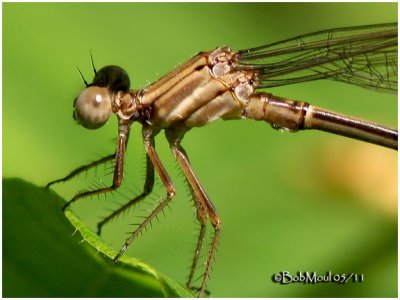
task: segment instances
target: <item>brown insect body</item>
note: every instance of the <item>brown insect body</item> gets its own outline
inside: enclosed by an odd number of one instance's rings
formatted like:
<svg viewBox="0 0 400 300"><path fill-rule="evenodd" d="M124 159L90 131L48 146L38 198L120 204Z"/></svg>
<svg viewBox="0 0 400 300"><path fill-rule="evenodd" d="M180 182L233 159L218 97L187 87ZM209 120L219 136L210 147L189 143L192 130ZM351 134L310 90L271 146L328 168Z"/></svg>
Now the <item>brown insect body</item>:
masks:
<svg viewBox="0 0 400 300"><path fill-rule="evenodd" d="M126 241L114 260L118 259L132 242L157 214L164 209L175 195L175 188L155 149L154 137L163 129L171 149L189 185L195 204L200 231L187 286L193 289L193 278L205 237L207 220L214 227L214 233L204 270L199 296L204 294L219 238L221 221L213 205L190 165L187 154L180 144L184 134L193 127L200 127L219 119L249 119L266 121L274 128L295 132L304 129L316 129L338 134L396 149L398 144L397 130L372 122L322 109L301 101L289 100L256 90L268 86L274 86L320 79L333 79L383 91L393 92L397 90L397 24L392 23L322 31L251 49L234 52L227 46L198 54L143 90L130 90L130 81L128 75L121 67L107 66L97 71L92 84L84 83L88 86L74 101L74 117L82 126L94 130L105 124L112 112L118 116L118 141L115 153L73 171L64 178L50 182L47 187L57 182L65 181L90 168L114 159L115 163L113 182L111 186L78 194L65 204L64 210L75 201L90 196L113 191L121 185L126 148L131 124L136 121L142 123L142 135L146 157L146 179L142 193L112 213L97 225L100 233L103 226L130 206L140 201L150 194L154 185L154 170L158 173L166 192L165 198L136 229ZM278 57L278 61L267 63L257 63L258 59ZM279 77L305 70L309 73L303 76ZM290 59L280 60L280 55L292 55ZM351 72L354 61L356 66L356 72ZM351 31L359 34L349 35ZM372 62L377 65L371 69ZM346 35L337 37L337 33Z"/></svg>

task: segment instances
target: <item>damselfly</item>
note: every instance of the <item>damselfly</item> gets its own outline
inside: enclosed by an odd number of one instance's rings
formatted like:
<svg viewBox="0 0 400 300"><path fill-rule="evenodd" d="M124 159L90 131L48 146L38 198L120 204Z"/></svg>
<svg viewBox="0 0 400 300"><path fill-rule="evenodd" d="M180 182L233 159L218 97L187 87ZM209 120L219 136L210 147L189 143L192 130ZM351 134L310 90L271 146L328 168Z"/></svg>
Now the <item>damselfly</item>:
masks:
<svg viewBox="0 0 400 300"><path fill-rule="evenodd" d="M268 122L276 129L294 132L305 129L317 129L380 145L397 150L398 138L397 130L371 122L316 107L307 103L278 97L260 90L272 87L323 79L327 79L344 82L377 91L393 93L397 92L397 23L392 23L327 30L299 36L279 42L245 50L234 51L227 47L199 53L154 83L141 90L131 90L129 75L119 66L107 66L97 71L93 65L95 75L92 83L88 84L82 76L86 87L74 101L74 117L77 122L88 129L96 129L104 125L112 113L116 114L118 121L118 140L115 153L76 169L64 178L50 182L47 187L55 183L69 180L80 173L105 162L115 160L113 180L110 186L77 194L64 206L64 210L77 200L90 196L115 191L122 183L124 162L130 128L133 122L139 122L142 126L142 134L146 157L146 176L144 192L112 213L98 224L99 234L103 225L151 193L154 185L154 170L158 173L166 191L165 198L145 219L128 238L114 260L118 259L155 216L165 208L175 195L175 188L155 149L154 138L160 131L164 131L172 152L188 183L195 203L197 218L201 225L187 286L193 288L193 277L203 245L207 221L211 222L214 232L199 290L200 297L204 294L220 234L221 221L213 205L190 165L187 154L181 145L182 138L192 127L200 127L218 119L253 119Z"/></svg>

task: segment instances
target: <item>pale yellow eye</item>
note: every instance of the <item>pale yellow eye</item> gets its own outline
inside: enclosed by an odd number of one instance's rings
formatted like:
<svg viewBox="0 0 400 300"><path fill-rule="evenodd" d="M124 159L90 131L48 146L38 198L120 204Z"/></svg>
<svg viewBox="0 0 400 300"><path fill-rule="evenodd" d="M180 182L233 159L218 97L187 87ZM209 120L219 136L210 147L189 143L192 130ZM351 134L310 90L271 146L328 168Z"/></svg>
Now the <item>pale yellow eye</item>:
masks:
<svg viewBox="0 0 400 300"><path fill-rule="evenodd" d="M91 86L82 91L82 92L75 101L74 106L75 110L74 117L77 121L80 124L86 128L91 129L96 129L104 125L107 121L109 117L112 112L111 101L111 97L109 93L107 88L103 87Z"/></svg>

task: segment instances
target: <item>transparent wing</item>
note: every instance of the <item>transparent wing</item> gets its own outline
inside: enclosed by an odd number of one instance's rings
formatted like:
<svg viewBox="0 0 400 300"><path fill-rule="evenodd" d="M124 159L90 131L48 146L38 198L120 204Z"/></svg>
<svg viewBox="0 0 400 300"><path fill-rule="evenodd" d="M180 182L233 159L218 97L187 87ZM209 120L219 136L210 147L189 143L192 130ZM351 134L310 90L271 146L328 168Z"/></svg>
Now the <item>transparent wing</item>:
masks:
<svg viewBox="0 0 400 300"><path fill-rule="evenodd" d="M259 88L273 87L322 79L327 79L339 81L383 92L397 93L398 79L398 44L397 23L384 24L342 28L327 30L299 36L282 41L254 48L242 50L238 52L235 65L236 69L254 69L259 71Z"/></svg>

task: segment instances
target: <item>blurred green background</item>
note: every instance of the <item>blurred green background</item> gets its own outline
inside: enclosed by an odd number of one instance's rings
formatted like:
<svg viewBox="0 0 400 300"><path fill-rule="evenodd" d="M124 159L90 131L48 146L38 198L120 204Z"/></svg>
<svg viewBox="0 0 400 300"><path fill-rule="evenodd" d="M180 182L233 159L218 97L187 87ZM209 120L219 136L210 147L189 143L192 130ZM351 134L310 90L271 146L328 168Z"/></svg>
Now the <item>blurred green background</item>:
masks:
<svg viewBox="0 0 400 300"><path fill-rule="evenodd" d="M200 129L194 129L186 135L183 144L202 183L216 207L222 220L222 233L208 289L217 297L397 297L397 152L320 132L283 133L273 130L265 123L249 121L219 121ZM168 4L110 3L3 3L3 177L19 177L38 185L43 185L66 174L74 168L114 151L117 128L115 118L98 131L90 131L76 125L72 119L72 101L84 86L75 66L80 68L87 79L93 77L89 55L91 49L97 67L112 64L123 66L131 76L132 88L142 88L200 51L228 44L234 49L243 49L314 31L336 27L397 21L397 3L281 3L244 4L240 3ZM177 192L172 208L127 250L128 254L139 258L181 283L185 282L197 237L197 226L190 198L163 135L157 138L158 151L175 184ZM314 82L272 89L272 93L397 127L397 97L334 82ZM109 208L114 208L139 192L143 184L144 158L139 126L134 124L131 136L124 185L119 195L88 199L75 204L72 209L93 227ZM279 285L271 281L272 273L306 271L365 274L363 283L305 285L301 284ZM116 248L121 246L136 217L152 206L151 202L163 196L164 192L159 182L155 192L142 206L104 228L104 239ZM55 190L68 200L79 190L102 180L109 180L100 167L95 175L93 171L69 183L56 186Z"/></svg>

